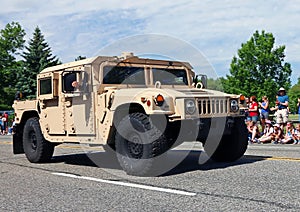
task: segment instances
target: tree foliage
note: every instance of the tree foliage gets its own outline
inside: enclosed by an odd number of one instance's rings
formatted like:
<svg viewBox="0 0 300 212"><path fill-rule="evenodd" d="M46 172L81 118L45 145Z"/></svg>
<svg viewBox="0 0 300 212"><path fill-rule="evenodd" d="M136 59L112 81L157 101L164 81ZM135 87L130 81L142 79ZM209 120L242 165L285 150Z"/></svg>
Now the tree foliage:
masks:
<svg viewBox="0 0 300 212"><path fill-rule="evenodd" d="M298 98L300 98L300 78L298 78L298 83L291 87L288 92L289 100L289 107L291 112L298 112L296 111L297 107Z"/></svg>
<svg viewBox="0 0 300 212"><path fill-rule="evenodd" d="M0 30L0 77L1 81L0 88L0 104L5 106L6 105L11 105L13 101L14 95L11 94L15 92L14 88L17 81L17 73L22 69L21 62L17 61L16 57L24 47L25 39L24 40L25 33L20 24L16 22L12 22L7 24L4 29Z"/></svg>
<svg viewBox="0 0 300 212"><path fill-rule="evenodd" d="M221 91L223 91L223 87L221 79L217 78L219 79L208 78L207 81L208 89L216 90Z"/></svg>
<svg viewBox="0 0 300 212"><path fill-rule="evenodd" d="M275 39L272 33L266 33L263 30L260 34L257 30L250 39L250 40L242 44L236 56L233 57L230 68L230 75L226 75L227 79L223 79L222 82L224 87L224 91L229 93L242 94L248 96L255 95L259 98L266 95L268 96L271 102L274 102L279 88L283 87L288 90L291 85L290 76L292 72L290 63L284 62L285 56L285 46L274 47Z"/></svg>
<svg viewBox="0 0 300 212"><path fill-rule="evenodd" d="M21 55L24 59L24 67L20 72L18 81L17 85L17 89L26 94L27 98L34 98L36 95L36 78L37 74L41 72L45 68L59 64L60 64L59 59L55 56L52 55L51 49L45 39L39 27L36 27L33 34L33 38L31 38L27 47L25 47L26 51Z"/></svg>

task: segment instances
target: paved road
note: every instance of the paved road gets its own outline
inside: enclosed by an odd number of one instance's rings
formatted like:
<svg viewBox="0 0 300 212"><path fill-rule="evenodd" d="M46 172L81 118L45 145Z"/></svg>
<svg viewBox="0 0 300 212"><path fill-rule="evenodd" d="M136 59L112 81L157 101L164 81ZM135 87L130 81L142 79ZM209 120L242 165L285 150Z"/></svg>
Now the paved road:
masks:
<svg viewBox="0 0 300 212"><path fill-rule="evenodd" d="M3 136L0 140L0 211L134 211L280 211L300 211L299 193L300 189L300 145L251 145L243 158L234 163L216 163L209 161L203 164L199 164L200 155L205 155L201 150L201 145L192 143L194 150L190 152L186 151L192 146L186 143L168 154L168 160L188 153L187 157L175 168L163 176L159 177L136 177L124 175L115 160L112 159L99 168L95 164L95 159L104 160L107 155L99 147L83 147L72 145L64 145L57 147L52 162L44 164L30 164L24 155L12 155L11 137Z"/></svg>

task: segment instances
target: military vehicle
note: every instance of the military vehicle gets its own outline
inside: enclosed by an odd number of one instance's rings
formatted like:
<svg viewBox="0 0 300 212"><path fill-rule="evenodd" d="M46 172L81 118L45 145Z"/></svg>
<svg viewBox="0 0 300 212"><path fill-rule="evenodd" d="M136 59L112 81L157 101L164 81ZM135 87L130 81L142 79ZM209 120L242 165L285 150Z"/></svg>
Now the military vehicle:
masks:
<svg viewBox="0 0 300 212"><path fill-rule="evenodd" d="M126 173L132 175L147 175L156 167L155 158L184 141L201 141L206 152L214 161L235 161L243 155L247 147L247 132L245 124L243 111L239 108L240 102L239 96L207 89L206 75L196 75L191 65L187 62L142 58L135 56L131 53L122 53L122 56L100 56L50 67L40 72L37 77L37 98L33 100L15 100L13 106L15 113L15 133L13 137L13 150L15 154L25 153L28 160L33 163L37 163L49 161L53 154L55 146L65 143L99 144L114 149L121 166Z"/></svg>

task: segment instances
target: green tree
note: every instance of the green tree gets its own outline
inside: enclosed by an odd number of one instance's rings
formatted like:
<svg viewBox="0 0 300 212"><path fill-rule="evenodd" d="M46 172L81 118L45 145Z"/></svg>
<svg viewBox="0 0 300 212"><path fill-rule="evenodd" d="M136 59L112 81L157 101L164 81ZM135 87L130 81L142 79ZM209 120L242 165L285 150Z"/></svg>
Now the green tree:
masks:
<svg viewBox="0 0 300 212"><path fill-rule="evenodd" d="M300 98L300 78L298 78L298 83L291 87L288 92L289 100L289 107L291 112L298 112L296 111L297 107L298 98Z"/></svg>
<svg viewBox="0 0 300 212"><path fill-rule="evenodd" d="M208 89L216 90L221 91L223 91L223 86L221 80L222 79L217 78L219 79L208 78L207 81Z"/></svg>
<svg viewBox="0 0 300 212"><path fill-rule="evenodd" d="M27 98L34 98L36 94L36 75L46 68L52 66L60 64L59 59L55 56L52 55L51 49L45 39L39 27L36 27L33 36L30 40L25 52L24 52L22 56L24 59L24 67L19 75L19 81L17 85L18 90L26 94Z"/></svg>
<svg viewBox="0 0 300 212"><path fill-rule="evenodd" d="M274 102L279 88L284 87L287 91L291 85L290 76L292 72L290 63L284 62L285 54L285 46L274 47L275 39L272 33L266 33L263 30L260 34L257 30L250 39L250 40L242 44L236 56L233 57L230 68L230 75L227 75L227 79L223 79L222 82L224 87L224 91L229 93L242 94L248 96L255 95L259 98L265 95L269 96L270 101Z"/></svg>
<svg viewBox="0 0 300 212"><path fill-rule="evenodd" d="M25 36L25 32L22 28L20 24L16 22L11 22L6 25L4 29L0 30L0 77L1 81L0 88L0 103L2 108L6 109L10 108L13 101L14 100L15 86L17 82L17 75L19 71L22 67L22 63L15 58L19 55L24 46L25 41L24 36Z"/></svg>

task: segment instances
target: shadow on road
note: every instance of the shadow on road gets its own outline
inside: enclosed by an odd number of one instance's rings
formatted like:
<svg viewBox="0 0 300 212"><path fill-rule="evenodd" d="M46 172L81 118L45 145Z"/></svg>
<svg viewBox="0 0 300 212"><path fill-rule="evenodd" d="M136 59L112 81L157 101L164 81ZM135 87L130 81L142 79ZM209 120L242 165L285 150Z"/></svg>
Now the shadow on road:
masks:
<svg viewBox="0 0 300 212"><path fill-rule="evenodd" d="M190 151L189 153L185 150L172 150L167 154L166 160L172 160L181 155L187 155L180 163L170 170L160 176L168 176L175 175L198 170L206 171L210 170L219 169L225 169L229 167L236 166L253 163L267 159L270 157L259 156L255 156L247 155L234 162L226 163L215 162L211 160L207 160L204 164L199 164L199 158L202 154L206 154L202 151ZM104 152L98 152L96 153L78 154L74 154L57 156L53 157L51 162L56 163L63 163L67 164L83 166L87 166L111 169L122 170L119 164L115 155L110 153Z"/></svg>
<svg viewBox="0 0 300 212"><path fill-rule="evenodd" d="M205 152L199 151L191 151L189 155L179 164L174 168L163 175L161 176L166 176L179 174L198 170L207 171L217 169L224 169L230 167L248 164L254 163L256 162L265 160L268 157L263 157L251 156L247 155L234 162L216 162L212 160L208 159L205 163L199 164L199 156Z"/></svg>

